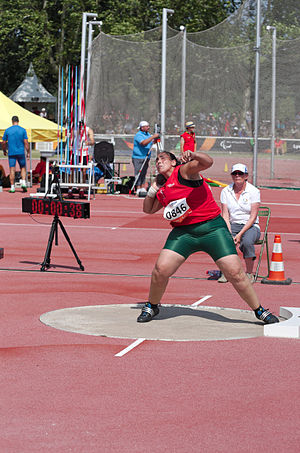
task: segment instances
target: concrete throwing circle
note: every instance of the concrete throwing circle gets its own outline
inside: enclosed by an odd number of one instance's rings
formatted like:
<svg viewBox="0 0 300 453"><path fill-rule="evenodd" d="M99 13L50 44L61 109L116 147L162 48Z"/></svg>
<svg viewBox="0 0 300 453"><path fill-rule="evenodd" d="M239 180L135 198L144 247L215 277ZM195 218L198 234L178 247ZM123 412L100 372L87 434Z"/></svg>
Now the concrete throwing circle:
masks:
<svg viewBox="0 0 300 453"><path fill-rule="evenodd" d="M257 321L252 311L217 307L200 306L196 307L180 305L162 305L158 316L148 323L137 323L136 318L140 313L142 305L116 304L114 305L103 305L78 307L61 309L43 314L40 318L41 322L48 326L58 329L74 333L115 338L132 339L143 338L147 340L184 341L232 340L237 339L258 337L264 335L263 325Z"/></svg>

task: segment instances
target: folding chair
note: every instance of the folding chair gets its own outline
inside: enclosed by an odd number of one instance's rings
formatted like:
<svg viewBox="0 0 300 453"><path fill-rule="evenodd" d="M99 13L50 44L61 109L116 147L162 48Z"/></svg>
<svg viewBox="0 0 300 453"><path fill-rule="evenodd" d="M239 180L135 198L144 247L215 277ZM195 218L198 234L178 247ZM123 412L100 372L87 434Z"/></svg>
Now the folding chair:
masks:
<svg viewBox="0 0 300 453"><path fill-rule="evenodd" d="M262 239L257 240L255 244L256 245L261 245L259 257L254 278L254 282L255 281L259 278L268 278L270 271L269 251L268 242L268 229L271 212L271 211L269 207L261 206L258 211L258 217L264 217L266 218L266 222L264 231ZM267 263L268 274L264 276L260 275L259 276L259 271L263 254L264 248L266 245Z"/></svg>
<svg viewBox="0 0 300 453"><path fill-rule="evenodd" d="M114 148L113 144L106 141L102 141L100 142L95 144L94 149L94 159L95 161L103 172L104 173L104 177L111 178L113 177L113 169L110 164L113 164L114 160Z"/></svg>

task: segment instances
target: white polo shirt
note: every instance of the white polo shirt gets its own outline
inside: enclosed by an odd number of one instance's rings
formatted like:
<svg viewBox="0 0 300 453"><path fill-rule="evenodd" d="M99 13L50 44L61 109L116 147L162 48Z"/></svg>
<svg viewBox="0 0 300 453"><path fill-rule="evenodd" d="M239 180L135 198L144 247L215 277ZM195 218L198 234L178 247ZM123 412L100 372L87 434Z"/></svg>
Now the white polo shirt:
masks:
<svg viewBox="0 0 300 453"><path fill-rule="evenodd" d="M245 224L249 219L251 211L251 205L254 203L260 203L260 191L254 186L247 181L245 189L237 200L233 187L233 183L224 188L221 192L220 199L222 203L227 205L229 213L229 219L230 223L234 223ZM257 216L254 226L258 226L259 221Z"/></svg>

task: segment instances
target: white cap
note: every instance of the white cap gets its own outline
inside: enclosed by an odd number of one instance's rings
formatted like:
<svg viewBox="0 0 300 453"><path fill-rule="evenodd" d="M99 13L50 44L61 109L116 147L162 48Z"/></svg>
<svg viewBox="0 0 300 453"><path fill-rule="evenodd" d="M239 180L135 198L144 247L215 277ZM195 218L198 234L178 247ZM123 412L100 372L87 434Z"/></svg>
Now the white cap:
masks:
<svg viewBox="0 0 300 453"><path fill-rule="evenodd" d="M193 121L189 121L185 123L186 128L190 128L195 127L195 125Z"/></svg>
<svg viewBox="0 0 300 453"><path fill-rule="evenodd" d="M232 165L231 174L236 171L239 171L245 174L248 174L248 170L246 166L246 165L240 163Z"/></svg>
<svg viewBox="0 0 300 453"><path fill-rule="evenodd" d="M149 126L149 123L146 121L142 121L139 123L139 127L138 128L144 127L145 126Z"/></svg>

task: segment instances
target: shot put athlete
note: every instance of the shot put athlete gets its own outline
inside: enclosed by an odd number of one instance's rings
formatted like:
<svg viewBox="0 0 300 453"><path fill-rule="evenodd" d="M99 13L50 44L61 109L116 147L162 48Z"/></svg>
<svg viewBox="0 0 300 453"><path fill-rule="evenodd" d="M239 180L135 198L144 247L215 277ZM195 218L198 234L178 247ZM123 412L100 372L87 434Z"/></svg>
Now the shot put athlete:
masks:
<svg viewBox="0 0 300 453"><path fill-rule="evenodd" d="M183 153L182 158L183 164L179 164L174 155L168 152L159 153L156 160L156 168L159 174L155 181L150 188L144 200L143 209L145 213L152 214L164 207L164 218L171 223L172 229L153 269L148 301L144 306L140 315L137 319L138 322L149 322L160 312L158 306L166 289L169 279L192 253L203 251L209 254L222 272L238 293L254 312L257 318L267 324L279 322L277 318L269 310L262 307L237 254L234 242L225 222L220 214L220 209L213 198L211 190L199 172L211 167L213 160L208 154L200 152L192 152L188 150Z"/></svg>

